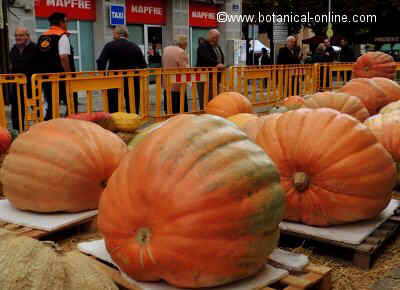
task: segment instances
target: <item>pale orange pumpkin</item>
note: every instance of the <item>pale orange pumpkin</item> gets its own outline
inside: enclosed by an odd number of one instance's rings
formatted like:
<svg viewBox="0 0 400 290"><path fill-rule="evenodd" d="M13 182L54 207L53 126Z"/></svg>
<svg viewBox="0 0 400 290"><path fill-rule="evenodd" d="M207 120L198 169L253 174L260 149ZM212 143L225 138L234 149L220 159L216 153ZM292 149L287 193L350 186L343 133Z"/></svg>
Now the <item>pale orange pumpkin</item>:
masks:
<svg viewBox="0 0 400 290"><path fill-rule="evenodd" d="M364 124L370 129L381 143L391 155L394 160L397 164L398 169L399 168L400 158L400 111L395 111L390 113L384 114L379 114L372 117L366 120ZM400 181L400 178L397 179Z"/></svg>
<svg viewBox="0 0 400 290"><path fill-rule="evenodd" d="M400 99L400 85L396 82L387 78L380 77L376 77L371 79L376 85L381 90L382 90L386 97L386 103L388 104L392 102L399 101Z"/></svg>
<svg viewBox="0 0 400 290"><path fill-rule="evenodd" d="M253 120L248 121L243 127L242 129L246 134L251 141L256 142L256 139L257 135L262 127L263 124L266 117L265 115L263 116Z"/></svg>
<svg viewBox="0 0 400 290"><path fill-rule="evenodd" d="M379 110L390 102L383 91L381 90L375 82L370 79L366 78L358 78L350 81L346 83L343 87L338 90L340 92L346 93L350 95L358 97L362 102L367 109L370 115L373 115L379 112Z"/></svg>
<svg viewBox="0 0 400 290"><path fill-rule="evenodd" d="M205 115L196 116L187 114L174 117L147 136L129 152L111 178L101 198L98 220L99 228L105 239L107 250L122 271L135 280L146 281L157 281L162 279L178 287L193 288L216 286L229 283L255 274L264 266L279 237L279 226L283 213L284 198L277 171L272 162L259 146L248 140L245 134L230 122L217 116Z"/></svg>
<svg viewBox="0 0 400 290"><path fill-rule="evenodd" d="M400 101L396 101L396 102L389 103L389 104L382 108L379 112L380 114L384 114L391 113L391 112L400 110Z"/></svg>
<svg viewBox="0 0 400 290"><path fill-rule="evenodd" d="M4 194L16 208L38 212L55 212L59 211L76 212L97 208L100 196L109 178L127 151L127 146L114 134L91 122L63 118L39 123L33 126L26 132L18 136L13 142L1 168L0 174L3 185Z"/></svg>
<svg viewBox="0 0 400 290"><path fill-rule="evenodd" d="M359 57L353 66L353 72L352 74L353 78L365 78L382 77L391 79L395 79L396 63L391 55L377 51L369 52L364 54Z"/></svg>
<svg viewBox="0 0 400 290"><path fill-rule="evenodd" d="M215 115L226 118L240 113L253 113L252 105L250 101L244 96L239 93L235 92L223 92L215 97L209 102L207 104L205 109L205 113Z"/></svg>
<svg viewBox="0 0 400 290"><path fill-rule="evenodd" d="M304 102L304 107L312 109L323 108L330 108L338 111L344 113L348 114L354 117L360 121L366 120L369 116L368 110L366 108L359 98L344 93L340 93L331 91L317 93L308 98Z"/></svg>
<svg viewBox="0 0 400 290"><path fill-rule="evenodd" d="M227 118L227 119L235 124L241 129L243 128L246 123L252 120L255 120L259 117L255 114L244 113L240 113Z"/></svg>
<svg viewBox="0 0 400 290"><path fill-rule="evenodd" d="M291 110L301 108L304 103L304 98L300 96L292 96L285 98L282 103L282 105L286 107Z"/></svg>
<svg viewBox="0 0 400 290"><path fill-rule="evenodd" d="M309 109L301 109L281 114L275 114L266 117L262 128L257 136L257 142L272 159L279 169L282 185L286 193L286 201L285 220L304 223L309 225L324 226L342 224L364 220L376 217L387 205L391 198L392 189L396 182L396 167L390 155L369 129L354 118L347 115L331 109L322 108L313 110Z"/></svg>

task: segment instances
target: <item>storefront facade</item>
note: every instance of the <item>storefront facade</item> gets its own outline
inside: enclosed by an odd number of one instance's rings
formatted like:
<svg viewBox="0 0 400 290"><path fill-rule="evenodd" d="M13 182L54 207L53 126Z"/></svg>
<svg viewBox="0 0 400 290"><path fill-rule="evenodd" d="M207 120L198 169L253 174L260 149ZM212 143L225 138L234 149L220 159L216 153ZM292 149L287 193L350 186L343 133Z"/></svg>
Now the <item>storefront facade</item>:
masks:
<svg viewBox="0 0 400 290"><path fill-rule="evenodd" d="M216 14L219 10L230 13L234 6L236 13L241 13L236 9L241 6L241 0L216 0L212 2L199 0L90 0L35 0L33 6L31 1L18 1L20 6L12 6L9 15L9 32L10 46L14 44L14 31L17 26L25 26L30 30L33 40L36 41L39 35L48 29L47 17L55 12L62 12L66 14L69 20L69 28L71 43L74 49L76 68L81 71L96 70L96 65L95 61L105 44L112 40L112 29L110 13L111 6L118 5L125 7L124 22L128 27L129 39L140 46L150 67L159 67L161 63L162 48L173 43L177 35L185 35L189 41L188 52L191 65L196 66L198 41L199 37L206 37L207 31L211 28L218 28L221 32L221 46L224 51L229 54L227 40L234 39L241 39L241 25L217 23Z"/></svg>

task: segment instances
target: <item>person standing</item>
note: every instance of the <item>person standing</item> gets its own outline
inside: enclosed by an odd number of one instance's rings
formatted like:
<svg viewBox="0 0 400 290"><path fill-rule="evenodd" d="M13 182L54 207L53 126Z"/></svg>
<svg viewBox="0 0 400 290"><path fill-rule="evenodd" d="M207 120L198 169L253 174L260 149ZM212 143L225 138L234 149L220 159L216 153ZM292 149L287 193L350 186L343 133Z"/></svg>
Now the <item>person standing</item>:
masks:
<svg viewBox="0 0 400 290"><path fill-rule="evenodd" d="M128 40L128 30L126 26L118 25L113 30L113 40L105 45L97 61L98 70L117 70L140 69L146 68L147 66L143 53L138 45ZM109 89L108 93L109 113L118 112L118 89ZM136 114L139 114L140 108L140 81L139 77L134 77L134 83L135 105ZM130 105L129 94L128 79L124 78L124 91L126 112L130 112ZM106 67L108 62L108 68Z"/></svg>
<svg viewBox="0 0 400 290"><path fill-rule="evenodd" d="M32 75L37 72L37 67L38 49L35 43L31 41L29 31L24 27L17 27L15 31L15 45L11 48L10 53L11 68L10 72L16 74L21 73L26 75L27 81L27 97L32 98L31 81ZM25 106L25 97L23 89L13 86L11 92L10 105L11 103L11 116L13 129L18 130L24 130ZM21 125L19 121L18 98L18 89L20 93L19 99L21 111L21 118L22 122Z"/></svg>
<svg viewBox="0 0 400 290"><path fill-rule="evenodd" d="M262 49L262 53L260 63L260 65L270 65L271 63L271 59L269 55L268 51L264 46Z"/></svg>
<svg viewBox="0 0 400 290"><path fill-rule="evenodd" d="M67 30L67 18L65 14L56 12L51 15L48 19L50 26L50 28L39 37L38 43L40 67L42 73L50 73L71 72L75 72L74 55L73 49L68 38L69 34ZM45 120L51 119L53 114L53 107L52 88L51 83L44 83L43 86L44 96L47 103L47 110ZM63 101L66 105L66 93L65 82L59 82L59 91L60 101ZM77 94L73 95L75 113L78 112L78 101Z"/></svg>
<svg viewBox="0 0 400 290"><path fill-rule="evenodd" d="M175 68L184 68L188 67L188 57L185 51L187 47L187 38L184 36L179 36L177 41L177 45L173 45L165 47L163 51L162 62L162 66L164 69ZM171 89L172 105L172 113L176 114L180 112L180 84L173 84ZM186 87L185 85L184 100L184 111L188 113L188 107L187 98ZM166 114L168 113L167 106L167 88L164 91L164 110ZM166 86L165 81L163 86Z"/></svg>
<svg viewBox="0 0 400 290"><path fill-rule="evenodd" d="M294 36L290 36L287 38L287 42L286 46L279 49L278 58L277 64L300 64L301 56L300 49L296 44L296 39Z"/></svg>
<svg viewBox="0 0 400 290"><path fill-rule="evenodd" d="M278 64L290 65L291 64L300 64L300 61L302 58L300 47L296 46L296 39L294 36L290 36L287 38L287 42L286 46L279 49L278 58ZM300 95L300 84L303 80L303 77L294 75L290 76L289 72L284 70L284 80L289 77L289 82L291 82L291 91L288 87L288 94L295 95Z"/></svg>
<svg viewBox="0 0 400 290"><path fill-rule="evenodd" d="M224 55L222 50L218 43L219 43L220 33L217 29L212 29L208 31L207 38L204 43L199 46L197 50L197 67L215 67L220 70L224 68ZM199 98L200 110L203 110L204 106L204 84L198 83L198 90ZM208 98L209 102L214 96L213 81L215 75L214 73L210 73L209 83ZM218 93L218 87L221 81L221 73L217 73L217 84L216 93Z"/></svg>
<svg viewBox="0 0 400 290"><path fill-rule="evenodd" d="M325 49L325 54L327 58L328 62L332 62L336 60L336 53L331 44L330 39L326 38L324 41Z"/></svg>

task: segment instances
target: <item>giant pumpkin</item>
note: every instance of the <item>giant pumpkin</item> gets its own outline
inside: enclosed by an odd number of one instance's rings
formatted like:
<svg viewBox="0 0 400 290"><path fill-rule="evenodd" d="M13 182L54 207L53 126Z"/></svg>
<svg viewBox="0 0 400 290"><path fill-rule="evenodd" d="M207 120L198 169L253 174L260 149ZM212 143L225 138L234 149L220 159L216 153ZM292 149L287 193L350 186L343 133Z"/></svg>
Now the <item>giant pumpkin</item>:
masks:
<svg viewBox="0 0 400 290"><path fill-rule="evenodd" d="M96 123L104 128L109 130L113 130L113 126L111 120L111 114L107 112L86 112L84 113L80 113L68 115L67 118L93 122Z"/></svg>
<svg viewBox="0 0 400 290"><path fill-rule="evenodd" d="M240 113L227 118L227 119L235 124L241 129L243 128L246 123L252 120L254 120L258 118L256 114L242 113Z"/></svg>
<svg viewBox="0 0 400 290"><path fill-rule="evenodd" d="M396 82L392 80L386 78L380 77L374 77L376 78L372 78L372 80L375 84L377 86L382 90L386 97L386 103L389 103L394 102L400 100L400 85Z"/></svg>
<svg viewBox="0 0 400 290"><path fill-rule="evenodd" d="M206 114L211 114L219 116L226 118L240 113L253 113L252 105L250 101L244 96L239 93L235 92L223 92L215 97L209 102L207 104L205 110Z"/></svg>
<svg viewBox="0 0 400 290"><path fill-rule="evenodd" d="M391 79L395 79L396 63L391 55L382 52L377 51L373 52L369 52L362 55L358 58L356 62L353 66L353 72L352 74L353 78L365 78L382 77Z"/></svg>
<svg viewBox="0 0 400 290"><path fill-rule="evenodd" d="M282 105L286 107L290 110L301 108L304 103L304 98L300 96L289 96L282 101Z"/></svg>
<svg viewBox="0 0 400 290"><path fill-rule="evenodd" d="M256 138L258 133L262 126L266 117L267 116L263 116L256 119L248 121L244 126L243 125L242 131L244 131L249 139L254 142L256 142Z"/></svg>
<svg viewBox="0 0 400 290"><path fill-rule="evenodd" d="M359 221L376 217L387 205L391 198L391 191L396 181L396 171L395 164L390 155L367 127L350 116L331 109L322 108L313 110L309 109L301 109L281 114L266 116L262 129L257 136L257 144L263 147L267 154L274 162L280 171L281 183L286 193L286 203L285 220L304 223L309 225L324 226L342 224Z"/></svg>
<svg viewBox="0 0 400 290"><path fill-rule="evenodd" d="M117 290L118 288L109 277L97 269L91 258L75 251L64 253L59 249L55 250L48 242L46 244L36 240L0 229L0 290L7 290L82 290Z"/></svg>
<svg viewBox="0 0 400 290"><path fill-rule="evenodd" d="M366 120L369 116L368 111L359 98L344 93L340 93L331 91L332 92L323 92L317 93L306 99L304 103L304 107L312 109L323 108L330 108L338 111L344 113L348 114L354 117L360 121Z"/></svg>
<svg viewBox="0 0 400 290"><path fill-rule="evenodd" d="M338 90L340 92L346 93L350 95L358 97L366 107L370 115L376 114L379 110L390 102L387 98L385 94L377 85L377 84L370 79L364 78L358 78L350 81L346 83L343 87Z"/></svg>
<svg viewBox="0 0 400 290"><path fill-rule="evenodd" d="M269 255L278 242L279 226L283 212L283 192L279 182L279 175L272 162L260 147L249 141L245 134L230 122L216 116L178 115L147 136L129 152L111 178L101 198L98 221L99 228L104 237L108 251L121 270L133 279L143 281L157 281L162 279L175 286L193 288L218 286L256 274L264 265Z"/></svg>
<svg viewBox="0 0 400 290"><path fill-rule="evenodd" d="M391 113L391 112L400 110L400 101L398 101L390 103L381 109L379 113L382 114L384 114Z"/></svg>
<svg viewBox="0 0 400 290"><path fill-rule="evenodd" d="M4 194L14 206L20 209L38 212L54 212L58 211L75 212L97 208L99 199L108 179L119 164L121 159L127 151L126 145L114 134L90 122L63 118L40 123L33 126L26 132L22 134L13 142L1 168L0 175L3 184Z"/></svg>
<svg viewBox="0 0 400 290"><path fill-rule="evenodd" d="M374 116L370 118L365 121L365 125L373 132L379 141L387 150L391 155L394 160L397 164L397 167L400 168L399 164L400 162L400 111L395 111L390 113L384 114L379 114ZM400 180L400 178L398 178L398 183Z"/></svg>

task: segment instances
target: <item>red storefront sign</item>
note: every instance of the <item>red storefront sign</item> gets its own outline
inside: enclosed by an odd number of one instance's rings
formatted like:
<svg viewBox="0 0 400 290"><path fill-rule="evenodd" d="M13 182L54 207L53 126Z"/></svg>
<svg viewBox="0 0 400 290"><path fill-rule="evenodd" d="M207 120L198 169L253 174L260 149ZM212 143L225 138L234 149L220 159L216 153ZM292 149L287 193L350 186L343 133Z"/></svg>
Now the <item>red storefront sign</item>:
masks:
<svg viewBox="0 0 400 290"><path fill-rule="evenodd" d="M37 17L48 18L52 13L56 12L65 13L69 19L96 21L96 0L35 0L35 13Z"/></svg>
<svg viewBox="0 0 400 290"><path fill-rule="evenodd" d="M162 25L166 24L166 12L165 1L161 0L126 0L126 17L127 23L153 24Z"/></svg>
<svg viewBox="0 0 400 290"><path fill-rule="evenodd" d="M218 25L216 17L217 11L218 13L218 8L215 6L208 5L196 3L190 3L189 8L189 25L191 26L204 27L215 27Z"/></svg>

